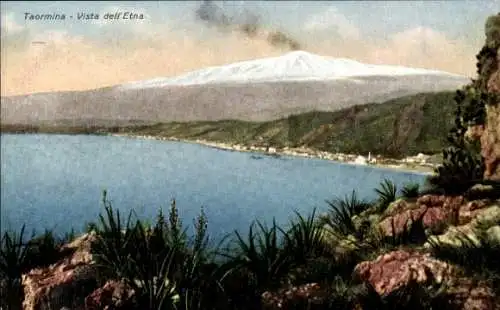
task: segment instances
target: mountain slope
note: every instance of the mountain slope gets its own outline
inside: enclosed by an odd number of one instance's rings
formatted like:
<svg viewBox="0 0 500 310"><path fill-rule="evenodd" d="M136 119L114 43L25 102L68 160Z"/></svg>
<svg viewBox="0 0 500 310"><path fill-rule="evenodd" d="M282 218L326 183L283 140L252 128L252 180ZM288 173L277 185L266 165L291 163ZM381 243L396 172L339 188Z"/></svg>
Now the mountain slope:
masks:
<svg viewBox="0 0 500 310"><path fill-rule="evenodd" d="M356 77L427 75L439 76L443 78L455 78L460 79L464 77L448 73L433 70L409 68L400 66L374 65L366 64L348 59L321 56L303 51L293 51L278 57L271 57L234 63L222 66L211 67L195 71L173 78L160 78L123 84L120 89L139 89L170 86L175 85L181 86L194 85L223 84L223 83L240 84L265 82L306 81L324 81L344 79L349 79L354 82L363 83Z"/></svg>
<svg viewBox="0 0 500 310"><path fill-rule="evenodd" d="M454 92L442 92L438 93L426 93L394 99L380 104L360 105L334 112L308 112L266 122L253 122L234 120L187 122L180 122L149 124L118 122L112 124L105 120L92 120L95 126L72 127L72 120L59 122L57 126L44 125L36 126L11 126L2 124L2 132L64 132L73 133L118 132L142 135L149 135L190 139L202 139L236 144L284 146L295 147L302 145L326 151L365 154L370 152L393 157L416 154L420 152L429 153L438 153L446 143L447 132L453 127L455 104L453 100Z"/></svg>
<svg viewBox="0 0 500 310"><path fill-rule="evenodd" d="M454 92L443 92L439 93L425 93L396 99L380 104L361 105L335 112L309 112L267 122L248 122L232 120L209 122L173 123L131 127L120 131L143 135L173 136L188 139L204 139L231 143L296 147L301 145L327 151L364 154L370 152L395 157L406 155L414 155L420 152L429 153L438 153L446 143L447 134L453 125L455 105L453 100Z"/></svg>
<svg viewBox="0 0 500 310"><path fill-rule="evenodd" d="M330 59L302 52L297 52L274 58L257 60L201 70L175 79L155 79L88 91L45 93L1 98L1 123L36 123L42 121L74 120L79 123L94 119L115 120L136 120L158 122L185 121L212 121L224 119L234 119L254 121L267 121L316 110L325 111L335 111L358 104L384 101L422 92L433 92L456 89L468 82L466 78L434 71L396 67L368 65L345 59Z"/></svg>

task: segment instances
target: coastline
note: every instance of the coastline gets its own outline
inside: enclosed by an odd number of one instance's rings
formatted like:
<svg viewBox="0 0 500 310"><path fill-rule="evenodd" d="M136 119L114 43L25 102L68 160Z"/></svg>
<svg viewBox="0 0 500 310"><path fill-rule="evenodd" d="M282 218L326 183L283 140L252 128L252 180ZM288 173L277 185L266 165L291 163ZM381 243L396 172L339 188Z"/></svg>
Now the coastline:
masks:
<svg viewBox="0 0 500 310"><path fill-rule="evenodd" d="M257 156L272 156L277 157L286 156L326 160L338 163L369 167L395 170L401 172L406 172L427 175L433 175L434 169L437 165L426 162L429 156L421 154L404 158L400 160L396 159L384 158L381 156L374 156L368 159L363 156L359 155L339 153L332 153L303 147L297 148L292 148L286 147L282 148L268 147L250 146L238 144L232 144L198 139L194 140L188 139L182 139L174 137L166 137L146 135L140 135L124 133L108 133L107 136L111 136L138 139L168 141L173 141L187 143L192 143L221 150L230 151L253 153Z"/></svg>

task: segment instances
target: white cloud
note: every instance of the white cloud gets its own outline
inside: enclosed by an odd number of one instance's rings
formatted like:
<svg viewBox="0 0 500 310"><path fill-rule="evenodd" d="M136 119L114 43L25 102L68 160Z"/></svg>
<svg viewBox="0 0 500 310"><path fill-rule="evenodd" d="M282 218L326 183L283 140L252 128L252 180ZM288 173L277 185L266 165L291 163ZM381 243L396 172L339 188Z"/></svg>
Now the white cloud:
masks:
<svg viewBox="0 0 500 310"><path fill-rule="evenodd" d="M474 74L473 68L470 64L475 62L474 55L476 47L468 45L464 42L449 39L446 35L433 29L420 26L413 28L407 29L391 36L384 42L380 42L373 47L369 56L369 61L376 63L383 63L428 68L433 69L440 68L448 71L457 72L468 72L468 74Z"/></svg>
<svg viewBox="0 0 500 310"><path fill-rule="evenodd" d="M304 25L304 29L308 31L325 31L336 30L341 37L348 39L360 39L360 34L359 29L347 18L342 14L341 14L336 7L332 7L327 10L321 13L314 15L306 21Z"/></svg>

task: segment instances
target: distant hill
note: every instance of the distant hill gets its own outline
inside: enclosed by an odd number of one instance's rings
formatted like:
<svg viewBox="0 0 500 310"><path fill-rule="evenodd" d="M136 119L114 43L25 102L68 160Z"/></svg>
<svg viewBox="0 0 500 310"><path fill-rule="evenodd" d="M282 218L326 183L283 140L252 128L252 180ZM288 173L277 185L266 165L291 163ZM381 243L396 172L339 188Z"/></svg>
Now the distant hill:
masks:
<svg viewBox="0 0 500 310"><path fill-rule="evenodd" d="M455 104L453 100L454 92L440 92L438 93L426 93L403 97L380 104L359 105L336 112L309 112L267 122L248 122L233 120L210 122L171 123L146 126L131 127L129 131L137 134L169 136L190 139L203 139L244 144L267 144L279 147L290 146L288 147L306 146L328 151L364 154L369 152L397 157L404 155L413 155L419 153L439 153L445 144L448 131L453 127Z"/></svg>
<svg viewBox="0 0 500 310"><path fill-rule="evenodd" d="M41 121L56 122L68 120L80 123L98 119L112 121L136 120L150 122L197 121L215 121L225 119L233 119L251 121L269 121L296 114L314 111L326 111L333 112L359 104L382 102L404 96L425 92L452 91L468 83L468 78L444 72L395 66L365 64L353 60L325 57L301 51L295 51L281 56L245 61L222 66L205 68L176 77L162 77L150 80L127 83L110 87L86 91L41 93L1 98L1 120L3 124L33 124Z"/></svg>
<svg viewBox="0 0 500 310"><path fill-rule="evenodd" d="M2 131L61 132L75 133L114 132L171 137L186 139L203 139L230 143L297 147L301 145L327 151L363 154L371 153L395 157L406 155L414 155L420 152L433 154L439 153L446 142L446 137L454 122L454 92L436 92L402 97L379 104L358 105L335 112L308 112L266 122L252 122L233 120L159 123L155 124L116 122L112 124L102 120L94 120L92 126L80 124L75 127L72 121L61 121L54 128L54 124L34 126L11 126L2 124Z"/></svg>

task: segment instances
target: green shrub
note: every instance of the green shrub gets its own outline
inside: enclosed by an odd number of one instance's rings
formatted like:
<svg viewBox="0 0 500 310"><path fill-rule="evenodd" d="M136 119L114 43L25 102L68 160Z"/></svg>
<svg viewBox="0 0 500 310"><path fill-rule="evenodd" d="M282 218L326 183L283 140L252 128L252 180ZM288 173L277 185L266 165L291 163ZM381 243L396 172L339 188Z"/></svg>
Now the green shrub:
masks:
<svg viewBox="0 0 500 310"><path fill-rule="evenodd" d="M290 223L290 227L284 234L284 250L292 256L291 258L295 264L303 264L310 258L321 256L327 252L327 247L324 240L324 236L322 232L322 226L316 218L316 210L314 209L312 213L306 218L302 216L296 211L295 214L295 219Z"/></svg>
<svg viewBox="0 0 500 310"><path fill-rule="evenodd" d="M2 236L0 247L0 291L1 295L0 302L0 307L8 309L12 306L13 307L20 310L23 293L21 283L21 274L27 269L29 260L29 250L24 241L25 226L23 225L19 234L15 232L5 232Z"/></svg>
<svg viewBox="0 0 500 310"><path fill-rule="evenodd" d="M136 292L137 307L141 309L171 309L176 307L194 309L203 309L213 304L211 301L218 291L219 287L217 280L214 276L216 269L212 263L215 252L208 250L209 239L206 233L207 221L203 209L195 224L195 234L192 240L187 237L186 230L182 225L179 219L175 201L171 205L168 220L163 215L161 209L154 225L146 225L138 219L132 220L132 212L128 215L128 220L123 224L118 210L114 210L111 205L106 199L106 192L103 199L105 211L105 215L100 215L99 224L94 226L96 233L96 240L92 246L92 250L104 280L109 279L125 280Z"/></svg>
<svg viewBox="0 0 500 310"><path fill-rule="evenodd" d="M401 193L402 197L407 199L414 198L418 197L420 193L420 185L417 183L409 183L411 184L407 184L401 189Z"/></svg>
<svg viewBox="0 0 500 310"><path fill-rule="evenodd" d="M359 214L371 207L370 203L364 200L358 199L355 191L353 190L350 196L345 196L343 199L338 197L330 201L326 201L329 206L328 214L324 221L324 223L332 228L334 232L345 236L356 233L356 227L352 219L354 216Z"/></svg>
<svg viewBox="0 0 500 310"><path fill-rule="evenodd" d="M380 184L380 188L375 189L375 191L378 195L378 203L377 208L379 212L382 212L387 209L388 206L397 199L397 187L394 183L387 179L383 179L385 180Z"/></svg>
<svg viewBox="0 0 500 310"><path fill-rule="evenodd" d="M430 185L445 192L443 193L456 194L463 193L476 183L481 181L483 177L484 167L484 163L479 151L479 145L477 141L473 142L469 141L464 137L468 126L484 123L485 115L484 106L488 96L483 93L479 92L473 86L469 86L456 92L455 100L456 104L455 121L455 126L450 132L448 137L449 147L443 149L443 163L435 170L435 174L428 179Z"/></svg>
<svg viewBox="0 0 500 310"><path fill-rule="evenodd" d="M500 290L500 266L498 262L500 255L500 241L493 238L489 237L485 231L478 229L476 232L477 240L464 233L457 236L460 245L449 244L437 241L429 240L431 247L431 253L438 258L463 267L467 275L474 277L479 277L491 281L495 289Z"/></svg>
<svg viewBox="0 0 500 310"><path fill-rule="evenodd" d="M288 272L291 262L291 258L283 248L280 239L284 235L284 231L278 227L273 219L273 224L269 227L258 221L250 226L246 239L242 237L239 232L235 232L236 236L236 243L233 249L233 256L230 257L235 268L240 268L249 271L257 288L265 289L279 286L281 281ZM253 231L256 223L258 231Z"/></svg>

